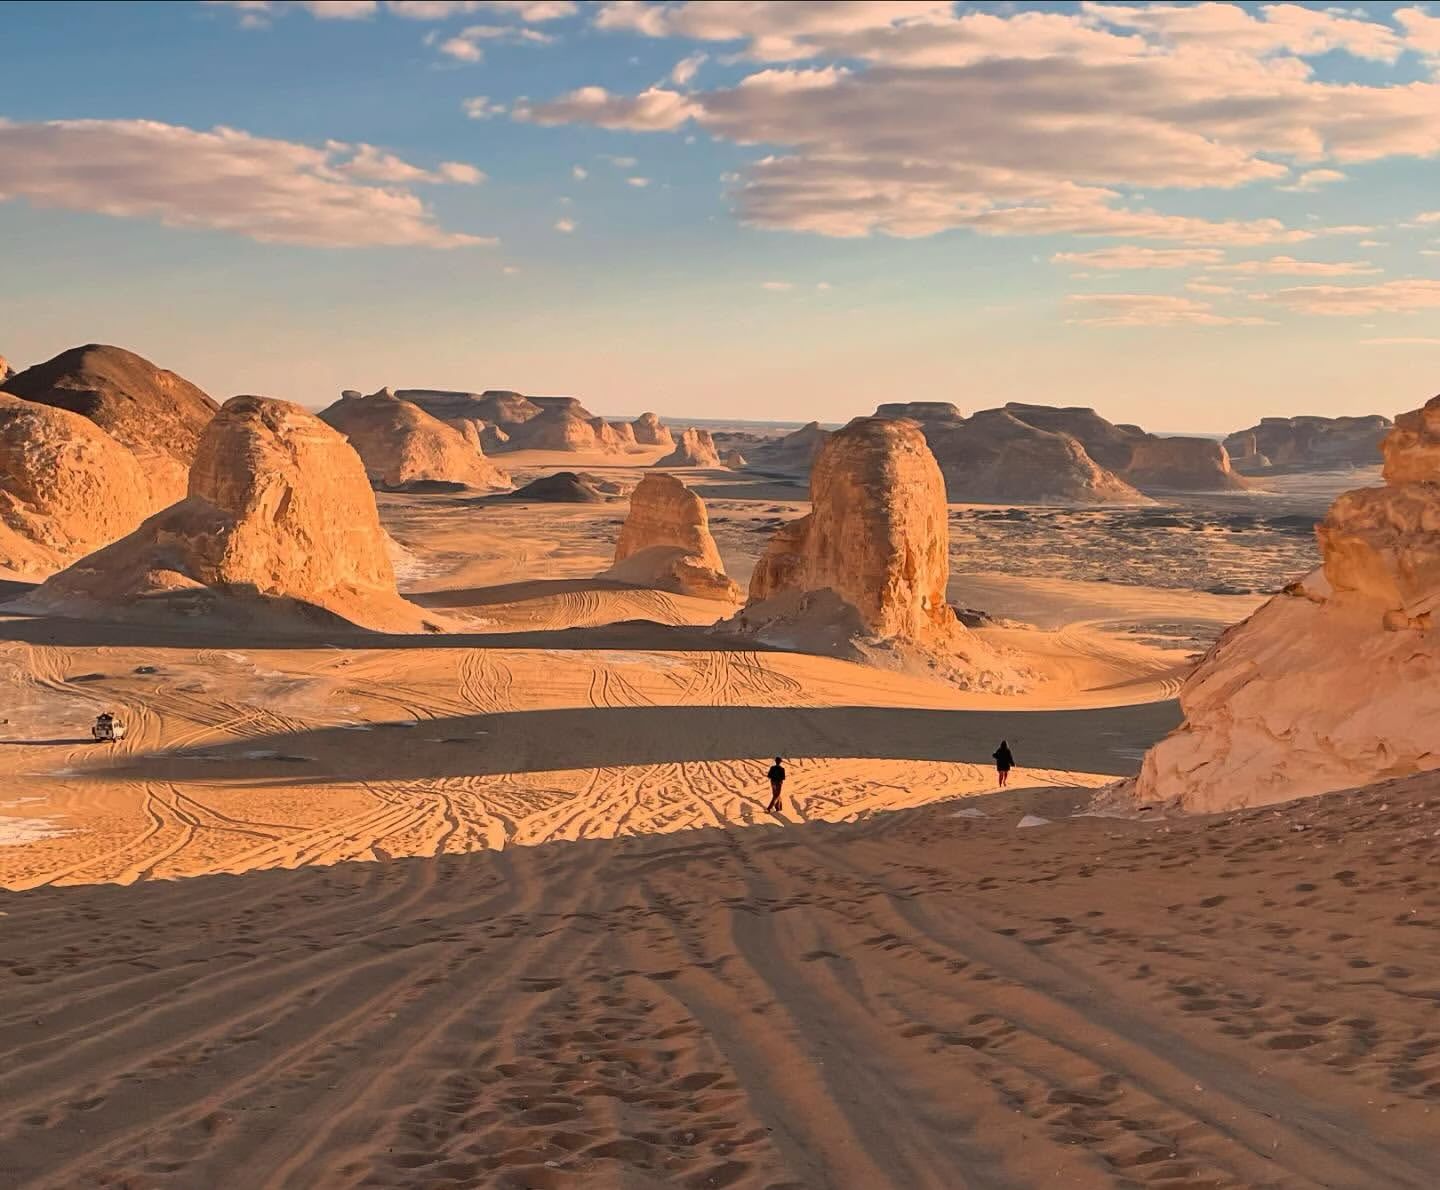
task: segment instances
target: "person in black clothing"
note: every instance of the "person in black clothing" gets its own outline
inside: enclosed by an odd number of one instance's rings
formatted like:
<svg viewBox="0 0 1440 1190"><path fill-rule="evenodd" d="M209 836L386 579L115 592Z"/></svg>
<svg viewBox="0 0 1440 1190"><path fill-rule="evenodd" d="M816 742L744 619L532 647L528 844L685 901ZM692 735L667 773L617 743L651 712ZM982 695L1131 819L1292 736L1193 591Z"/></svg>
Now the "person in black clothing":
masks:
<svg viewBox="0 0 1440 1190"><path fill-rule="evenodd" d="M998 749L992 754L997 768L999 787L1003 788L1007 785L1009 772L1014 766L1014 759L1006 741L1003 739Z"/></svg>
<svg viewBox="0 0 1440 1190"><path fill-rule="evenodd" d="M777 756L773 764L768 771L768 775L772 790L772 799L766 808L768 812L779 814L781 810L781 797L782 789L786 776L786 771L783 766L781 757Z"/></svg>

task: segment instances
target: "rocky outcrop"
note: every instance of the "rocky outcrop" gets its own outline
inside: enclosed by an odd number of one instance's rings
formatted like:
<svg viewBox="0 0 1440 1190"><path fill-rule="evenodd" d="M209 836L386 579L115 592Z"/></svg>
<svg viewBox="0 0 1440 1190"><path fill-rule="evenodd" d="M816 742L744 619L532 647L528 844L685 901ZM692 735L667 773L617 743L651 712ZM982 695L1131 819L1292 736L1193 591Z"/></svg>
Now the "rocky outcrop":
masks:
<svg viewBox="0 0 1440 1190"><path fill-rule="evenodd" d="M1268 470L1289 471L1330 470L1373 465L1381 442L1392 427L1391 419L1378 415L1330 418L1317 416L1265 417L1256 425L1228 436L1224 443L1238 469L1246 473Z"/></svg>
<svg viewBox="0 0 1440 1190"><path fill-rule="evenodd" d="M1124 427L1113 424L1088 407L1056 407L1010 401L1003 407L1005 411L1026 424L1054 433L1066 434L1078 441L1089 455L1100 467L1113 472L1123 472L1131 466L1133 448L1137 440L1150 437L1135 427Z"/></svg>
<svg viewBox="0 0 1440 1190"><path fill-rule="evenodd" d="M822 428L818 422L811 421L804 426L776 439L772 439L757 446L751 453L756 465L783 471L808 471L822 448L831 436L831 432Z"/></svg>
<svg viewBox="0 0 1440 1190"><path fill-rule="evenodd" d="M873 416L892 419L910 419L925 425L932 423L941 424L953 424L965 420L957 406L949 402L927 401L881 403ZM818 429L818 422L810 424Z"/></svg>
<svg viewBox="0 0 1440 1190"><path fill-rule="evenodd" d="M134 453L82 415L0 393L0 569L15 577L38 580L132 531L153 511L146 476Z"/></svg>
<svg viewBox="0 0 1440 1190"><path fill-rule="evenodd" d="M524 502L559 503L601 503L607 501L607 495L583 477L572 471L562 471L538 478L511 493L511 499Z"/></svg>
<svg viewBox="0 0 1440 1190"><path fill-rule="evenodd" d="M612 422L607 424L620 449L629 450L637 445L633 424L627 422Z"/></svg>
<svg viewBox="0 0 1440 1190"><path fill-rule="evenodd" d="M187 475L201 435L215 413L217 404L204 392L180 376L122 348L95 344L74 348L9 378L5 390L22 399L81 414L130 449L140 461L149 482L151 507L160 508L184 497Z"/></svg>
<svg viewBox="0 0 1440 1190"><path fill-rule="evenodd" d="M1159 437L1147 435L1133 442L1129 465L1122 471L1126 481L1143 491L1238 491L1250 486L1234 471L1227 449L1216 440L1194 437Z"/></svg>
<svg viewBox="0 0 1440 1190"><path fill-rule="evenodd" d="M750 601L757 603L788 591L832 590L855 609L867 632L878 637L917 641L949 636L959 627L944 598L949 575L947 510L943 477L918 425L911 421L861 417L830 437L815 463L811 478L812 513L782 528L756 566L750 585Z"/></svg>
<svg viewBox="0 0 1440 1190"><path fill-rule="evenodd" d="M396 389L396 396L419 406L433 416L447 421L462 420L507 428L522 423L540 414L540 407L522 394L506 390L488 390L480 394L446 390Z"/></svg>
<svg viewBox="0 0 1440 1190"><path fill-rule="evenodd" d="M664 468L687 467L719 467L719 460L714 441L708 430L690 428L683 431L672 452L653 465Z"/></svg>
<svg viewBox="0 0 1440 1190"><path fill-rule="evenodd" d="M708 517L703 500L674 475L648 473L630 495L630 509L620 532L613 565L605 576L617 581L706 598L739 601L741 588L725 575L723 563L708 526Z"/></svg>
<svg viewBox="0 0 1440 1190"><path fill-rule="evenodd" d="M721 461L725 467L732 469L741 469L747 466L747 458L738 450L733 449L726 452L723 456Z"/></svg>
<svg viewBox="0 0 1440 1190"><path fill-rule="evenodd" d="M138 530L61 571L19 602L25 610L99 618L176 622L178 617L194 617L206 624L244 625L270 632L316 630L348 623L376 630L409 632L436 626L421 609L400 598L371 488L359 457L340 434L295 404L242 395L229 400L205 429L197 448L186 499L147 520Z"/></svg>
<svg viewBox="0 0 1440 1190"><path fill-rule="evenodd" d="M511 449L571 452L591 452L604 449L591 419L563 406L552 406L541 410L537 416L522 424L509 428Z"/></svg>
<svg viewBox="0 0 1440 1190"><path fill-rule="evenodd" d="M673 447L674 441L672 433L653 412L644 412L631 423L635 440L638 445Z"/></svg>
<svg viewBox="0 0 1440 1190"><path fill-rule="evenodd" d="M441 485L488 490L507 490L511 485L507 474L488 460L481 451L479 434L470 422L468 435L386 388L365 397L347 394L319 414L319 418L343 434L359 455L372 484L386 490L402 490Z"/></svg>
<svg viewBox="0 0 1440 1190"><path fill-rule="evenodd" d="M1223 635L1180 690L1184 724L1147 754L1136 786L1138 799L1200 812L1259 805L1357 786L1440 766L1440 462L1440 400L1439 396L1421 410L1401 418L1385 442L1385 486L1349 492L1337 499L1317 531L1324 565Z"/></svg>
<svg viewBox="0 0 1440 1190"><path fill-rule="evenodd" d="M14 373L14 369L9 362L4 356L0 356L0 384L4 384Z"/></svg>

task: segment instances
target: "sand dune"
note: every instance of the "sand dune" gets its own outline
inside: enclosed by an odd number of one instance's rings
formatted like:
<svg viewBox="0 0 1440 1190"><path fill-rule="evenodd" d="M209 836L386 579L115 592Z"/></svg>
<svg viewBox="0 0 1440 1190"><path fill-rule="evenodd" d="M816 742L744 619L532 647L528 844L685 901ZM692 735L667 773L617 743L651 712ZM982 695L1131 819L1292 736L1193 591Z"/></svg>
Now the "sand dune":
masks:
<svg viewBox="0 0 1440 1190"><path fill-rule="evenodd" d="M0 1007L0 1167L9 1186L778 1187L1431 1187L1440 1156L1432 1115L1440 1087L1436 1002L1434 784L1412 783L1231 818L1154 823L1064 818L1073 796L1036 791L982 802L988 818L957 818L946 804L844 824L729 830L189 880L0 894L6 996ZM1013 829L1027 809L1055 820L1043 829Z"/></svg>

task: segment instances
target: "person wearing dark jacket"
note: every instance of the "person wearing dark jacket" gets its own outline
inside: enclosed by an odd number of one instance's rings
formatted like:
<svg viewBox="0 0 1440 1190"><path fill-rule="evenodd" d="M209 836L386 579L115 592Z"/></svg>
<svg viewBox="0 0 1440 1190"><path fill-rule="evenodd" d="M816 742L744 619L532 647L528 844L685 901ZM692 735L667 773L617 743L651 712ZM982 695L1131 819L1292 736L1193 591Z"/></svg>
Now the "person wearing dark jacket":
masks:
<svg viewBox="0 0 1440 1190"><path fill-rule="evenodd" d="M767 808L768 812L778 814L781 810L781 794L786 775L782 762L782 758L777 756L774 763L770 768L767 773L772 789L772 798Z"/></svg>
<svg viewBox="0 0 1440 1190"><path fill-rule="evenodd" d="M1001 788L1006 787L1010 770L1014 767L1014 759L1006 741L1003 739L998 749L992 754L995 762L998 775L998 783Z"/></svg>

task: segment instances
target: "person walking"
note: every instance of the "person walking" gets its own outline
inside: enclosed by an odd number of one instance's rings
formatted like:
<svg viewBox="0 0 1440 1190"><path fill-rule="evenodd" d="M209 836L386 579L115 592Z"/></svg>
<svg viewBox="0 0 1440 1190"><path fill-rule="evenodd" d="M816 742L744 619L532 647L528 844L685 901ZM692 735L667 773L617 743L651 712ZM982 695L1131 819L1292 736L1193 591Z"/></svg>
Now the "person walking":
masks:
<svg viewBox="0 0 1440 1190"><path fill-rule="evenodd" d="M1006 741L1002 740L998 749L992 754L996 765L999 787L1003 788L1007 786L1009 772L1014 766L1014 758Z"/></svg>
<svg viewBox="0 0 1440 1190"><path fill-rule="evenodd" d="M783 765L781 757L777 756L767 773L772 789L772 799L766 808L768 812L779 814L782 808L781 799L783 784L786 778L786 771Z"/></svg>

